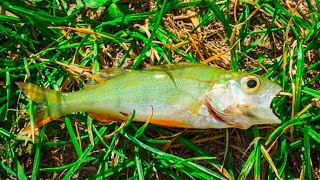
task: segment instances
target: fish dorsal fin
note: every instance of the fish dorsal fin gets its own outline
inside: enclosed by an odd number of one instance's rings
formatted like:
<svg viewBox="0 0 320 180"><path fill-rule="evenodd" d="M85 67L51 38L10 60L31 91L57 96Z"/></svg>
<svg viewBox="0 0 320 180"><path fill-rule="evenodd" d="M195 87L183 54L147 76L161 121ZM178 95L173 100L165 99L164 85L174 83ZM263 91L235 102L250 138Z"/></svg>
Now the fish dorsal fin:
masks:
<svg viewBox="0 0 320 180"><path fill-rule="evenodd" d="M142 70L151 71L166 71L178 69L190 67L193 67L198 64L188 63L184 63L184 62L182 63L178 63L166 64L155 66L147 67L142 69ZM201 64L199 64L199 66L204 66Z"/></svg>
<svg viewBox="0 0 320 180"><path fill-rule="evenodd" d="M103 82L119 75L122 75L126 73L132 71L128 69L112 68L106 68L101 70L96 74L92 75L87 79L87 83L86 84L87 86L91 86L97 84L99 84Z"/></svg>
<svg viewBox="0 0 320 180"><path fill-rule="evenodd" d="M96 74L97 78L96 78L93 84L96 83L100 83L111 78L121 75L123 75L129 72L134 71L140 72L147 71L159 71L164 72L169 75L172 79L173 78L170 71L174 71L174 70L186 68L191 67L195 67L196 65L201 66L205 66L201 64L185 63L173 63L171 64L167 64L154 66L143 68L140 70L135 70L116 68L108 68L100 70L98 74ZM100 80L96 80L97 79L102 79Z"/></svg>
<svg viewBox="0 0 320 180"><path fill-rule="evenodd" d="M109 79L111 77L117 76L125 73L130 71L132 71L128 69L114 68L108 68L100 70L98 76L104 80Z"/></svg>
<svg viewBox="0 0 320 180"><path fill-rule="evenodd" d="M148 68L143 68L142 71L158 71L167 74L170 78L176 87L177 87L177 83L172 72L173 71L177 70L181 70L185 68L194 67L198 65L199 66L204 66L201 64L183 63L174 63L170 64L167 64L155 66L147 67Z"/></svg>
<svg viewBox="0 0 320 180"><path fill-rule="evenodd" d="M185 68L189 67L193 67L197 64L189 63L174 63L170 64L167 64L154 66L143 68L139 71L169 71L177 69ZM97 75L104 80L106 80L112 77L125 74L126 73L132 71L137 71L135 70L126 69L116 68L107 68L99 71L99 72ZM199 66L203 66L202 64L198 64Z"/></svg>

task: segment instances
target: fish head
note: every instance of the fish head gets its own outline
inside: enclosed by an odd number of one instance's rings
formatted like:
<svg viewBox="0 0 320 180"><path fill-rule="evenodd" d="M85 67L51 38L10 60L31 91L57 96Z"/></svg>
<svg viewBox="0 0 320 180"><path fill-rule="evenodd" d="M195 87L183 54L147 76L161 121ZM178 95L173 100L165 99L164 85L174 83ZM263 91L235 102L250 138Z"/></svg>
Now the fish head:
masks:
<svg viewBox="0 0 320 180"><path fill-rule="evenodd" d="M277 116L273 112L270 106L272 100L275 96L282 88L277 84L261 76L257 75L240 72L230 72L222 77L219 81L215 83L206 96L206 102L208 110L212 117L227 124L228 127L234 127L243 129L247 129L253 125L262 124L277 124L281 122Z"/></svg>

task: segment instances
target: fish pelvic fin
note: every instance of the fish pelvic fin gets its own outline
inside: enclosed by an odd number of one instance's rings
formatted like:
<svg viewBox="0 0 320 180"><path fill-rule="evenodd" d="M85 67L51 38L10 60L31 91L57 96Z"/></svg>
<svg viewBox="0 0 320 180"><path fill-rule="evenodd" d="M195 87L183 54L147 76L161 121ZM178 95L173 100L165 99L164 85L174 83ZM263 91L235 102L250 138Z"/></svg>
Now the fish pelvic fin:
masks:
<svg viewBox="0 0 320 180"><path fill-rule="evenodd" d="M63 97L61 92L49 89L46 89L30 83L17 82L16 84L27 97L32 100L36 102L41 102L40 104L35 107L34 124L34 129L38 128L48 123L58 119L59 118L64 115L62 108ZM21 132L24 133L30 133L32 128L30 124Z"/></svg>

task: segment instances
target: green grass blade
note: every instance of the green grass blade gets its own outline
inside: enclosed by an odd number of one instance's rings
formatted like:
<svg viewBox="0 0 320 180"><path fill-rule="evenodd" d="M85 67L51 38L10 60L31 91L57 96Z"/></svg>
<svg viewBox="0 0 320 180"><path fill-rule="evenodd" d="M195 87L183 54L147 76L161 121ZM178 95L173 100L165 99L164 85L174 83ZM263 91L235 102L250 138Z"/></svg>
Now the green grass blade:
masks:
<svg viewBox="0 0 320 180"><path fill-rule="evenodd" d="M0 127L0 135L3 137L7 137L5 138L11 139L16 141L17 140L16 136L15 136L11 133L4 129Z"/></svg>
<svg viewBox="0 0 320 180"><path fill-rule="evenodd" d="M253 167L254 166L254 172L253 176L254 174L254 179L257 180L261 179L261 157L260 142L261 141L257 140L256 141L254 144L255 158L254 163ZM257 139L255 138L260 138L260 133L257 126L254 126L253 129L254 138Z"/></svg>
<svg viewBox="0 0 320 180"><path fill-rule="evenodd" d="M43 141L46 129L47 126L45 125L42 129L39 137L39 141L36 147L36 152L34 157L33 166L32 175L31 179L34 180L36 180L37 179L40 165L41 146Z"/></svg>
<svg viewBox="0 0 320 180"><path fill-rule="evenodd" d="M140 55L135 58L134 63L132 67L134 69L136 69L143 59L146 53L150 48L152 42L155 36L159 26L161 22L162 17L164 16L164 12L166 8L167 2L167 0L164 0L160 11L157 17L157 19L154 26L153 27L152 32L147 43L144 48L140 54Z"/></svg>
<svg viewBox="0 0 320 180"><path fill-rule="evenodd" d="M181 143L188 147L194 151L198 154L202 156L209 156L211 155L200 147L193 143L187 139L181 137L177 137L177 140ZM218 160L214 159L212 159L208 162L211 162L213 166L217 168L219 171L222 167L221 163Z"/></svg>
<svg viewBox="0 0 320 180"><path fill-rule="evenodd" d="M238 180L241 180L246 179L250 172L254 164L254 163L256 156L256 151L252 151L247 160L244 164L240 173L238 177Z"/></svg>
<svg viewBox="0 0 320 180"><path fill-rule="evenodd" d="M297 49L298 53L297 60L297 69L295 81L295 98L294 111L295 113L299 112L300 109L301 99L302 84L303 80L304 64L304 55L303 51L302 42L300 41L298 41Z"/></svg>
<svg viewBox="0 0 320 180"><path fill-rule="evenodd" d="M79 157L79 158L74 165L75 166L72 166L62 179L66 180L71 178L73 175L78 169L81 165L84 159L88 158L89 153L93 150L94 146L91 145L93 144L89 144L88 146ZM100 127L99 134L104 134L107 129L106 127L102 127L101 129ZM95 145L99 140L98 138L95 138L94 141Z"/></svg>
<svg viewBox="0 0 320 180"><path fill-rule="evenodd" d="M11 100L10 98L11 96L11 80L10 73L8 70L6 73L6 80L5 85L6 83L6 87L7 99L6 97L7 101L7 105L6 107L5 116L4 115L5 119L8 115L9 104Z"/></svg>
<svg viewBox="0 0 320 180"><path fill-rule="evenodd" d="M65 119L66 128L67 128L69 134L73 145L75 149L78 156L79 158L82 154L83 153L81 148L76 134L74 130L73 129L72 124L70 118L66 116Z"/></svg>
<svg viewBox="0 0 320 180"><path fill-rule="evenodd" d="M41 21L50 22L54 22L60 24L68 18L71 18L67 16L67 17L64 18L51 16L51 15L43 11L37 11L29 9L27 9L22 7L16 6L10 4L6 1L5 0L1 0L0 2L1 2L4 8L8 10L13 12L18 13L24 16L29 16L33 18L37 19Z"/></svg>
<svg viewBox="0 0 320 180"><path fill-rule="evenodd" d="M91 180L97 179L103 176L108 177L115 174L120 173L121 171L126 169L134 165L135 163L134 159L132 158L131 158L127 160L123 163L122 163L119 165L113 168L111 168L103 172L90 177L90 178L87 179Z"/></svg>
<svg viewBox="0 0 320 180"><path fill-rule="evenodd" d="M309 128L308 132L310 137L316 141L318 143L320 143L320 134L315 131L311 128Z"/></svg>
<svg viewBox="0 0 320 180"><path fill-rule="evenodd" d="M310 117L312 115L308 114L303 114L300 116L298 115L294 117L280 126L275 130L273 131L267 140L265 144L267 145L268 144L275 138L278 134L289 126L299 121L301 121L305 119Z"/></svg>
<svg viewBox="0 0 320 180"><path fill-rule="evenodd" d="M92 130L93 124L92 123L93 119L91 117L87 116L87 128L90 142L94 147L94 139ZM100 138L99 139L100 141Z"/></svg>
<svg viewBox="0 0 320 180"><path fill-rule="evenodd" d="M26 180L28 179L21 164L16 156L15 151L14 153L13 149L9 149L11 150L11 154L13 155L13 161L12 163L16 172L14 173L16 173L19 180Z"/></svg>
<svg viewBox="0 0 320 180"><path fill-rule="evenodd" d="M224 27L226 31L227 37L230 38L232 33L232 30L230 24L227 20L222 12L216 4L216 1L214 0L207 0L206 3L210 8L219 20L220 20Z"/></svg>
<svg viewBox="0 0 320 180"><path fill-rule="evenodd" d="M228 0L212 0L172 1L164 0L132 2L100 0L101 2L54 0L40 0L24 1L0 0L0 128L0 179L18 178L49 179L69 179L74 177L105 179L147 179L151 178L168 179L274 179L276 170L282 179L313 178L317 167L317 155L320 148L319 79L319 47L320 29L319 15L320 0L308 0L295 3L280 0L268 1L243 0L236 2ZM56 126L58 122L52 122L42 129L47 136L34 137L35 142L19 134L25 125L32 123L37 114L36 107L46 105L42 102L33 102L15 86L13 82L29 82L64 92L72 93L90 85L92 75L99 76L98 72L104 68L117 67L128 69L148 67L153 65L180 62L199 63L199 50L204 59L208 59L221 52L227 52L208 64L235 71L243 71L261 75L283 86L282 92L272 100L271 108L283 123L276 125L260 125L249 130L227 129L198 130L167 128L128 121L125 125L114 124L102 125L83 113L68 115L65 126ZM48 150L58 152L60 156L46 156ZM74 129L72 119L76 120L82 124ZM228 132L227 137L222 138L223 132ZM252 145L251 137L255 139ZM119 127L124 129L117 131Z"/></svg>
<svg viewBox="0 0 320 180"><path fill-rule="evenodd" d="M269 164L274 172L277 176L280 180L281 179L278 174L278 171L273 161L271 156L270 155L264 147L264 146L261 145L260 147L261 151L262 154Z"/></svg>
<svg viewBox="0 0 320 180"><path fill-rule="evenodd" d="M138 179L140 180L144 180L144 176L143 169L139 153L139 148L137 147L135 147L135 152L134 150L135 155L135 159L134 157L137 173L138 171Z"/></svg>
<svg viewBox="0 0 320 180"><path fill-rule="evenodd" d="M131 141L138 146L152 152L156 154L162 158L170 159L173 160L177 161L181 161L182 159L178 157L161 151L155 148L149 146L143 143L131 135L122 131L121 132L122 134ZM192 163L188 162L190 163L186 163L186 165L198 168L203 172L211 175L214 177L222 179L226 179L224 177L214 172L207 170L209 169L204 169L204 168L196 164Z"/></svg>
<svg viewBox="0 0 320 180"><path fill-rule="evenodd" d="M320 98L320 91L307 87L303 87L302 90L302 92L310 95L316 98Z"/></svg>
<svg viewBox="0 0 320 180"><path fill-rule="evenodd" d="M114 145L115 141L117 139L117 136L119 135L115 134L114 137L116 136L116 138L114 138L112 139L115 139L115 140L111 140L113 141L111 143L109 147L103 139L101 134L99 134L99 133L95 126L92 126L93 131L98 139L99 139L100 143L107 149L108 149L108 150L106 154L106 155L108 158L111 152L112 152L119 156L123 158L127 158L126 156L118 151L114 150L112 144ZM108 152L110 150L113 150L109 152Z"/></svg>
<svg viewBox="0 0 320 180"><path fill-rule="evenodd" d="M103 158L103 164L102 162L98 170L97 174L102 174L102 175L101 176L103 176L98 178L102 179L108 177L105 175L103 175L104 173L103 172L109 169L109 166L108 161L110 157L110 155L114 149L114 148L116 144L117 139L118 141L118 135L120 134L116 133L112 138L110 145L107 150L107 152L106 152L104 157ZM97 134L97 137L101 136L99 132L95 133L100 135L98 136ZM115 126L115 129L120 128L117 126Z"/></svg>
<svg viewBox="0 0 320 180"><path fill-rule="evenodd" d="M0 167L2 168L10 174L15 177L17 177L17 173L16 173L9 168L11 167L6 166L1 160L0 162Z"/></svg>
<svg viewBox="0 0 320 180"><path fill-rule="evenodd" d="M78 161L65 165L57 167L42 168L38 169L42 172L62 172L73 167L78 165L80 163ZM82 159L81 163L84 163L96 160L96 158L94 157L88 157L83 159Z"/></svg>
<svg viewBox="0 0 320 180"><path fill-rule="evenodd" d="M310 149L310 137L309 132L311 128L310 126L306 126L304 132L304 139L303 144L304 142L303 151L303 167L305 175L304 178L307 179L313 179L312 172L311 164Z"/></svg>

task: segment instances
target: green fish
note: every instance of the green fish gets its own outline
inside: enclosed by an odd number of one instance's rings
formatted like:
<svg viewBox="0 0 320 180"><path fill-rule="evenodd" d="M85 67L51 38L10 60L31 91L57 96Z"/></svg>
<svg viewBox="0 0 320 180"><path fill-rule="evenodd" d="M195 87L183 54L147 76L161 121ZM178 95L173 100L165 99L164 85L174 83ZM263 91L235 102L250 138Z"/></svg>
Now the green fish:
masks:
<svg viewBox="0 0 320 180"><path fill-rule="evenodd" d="M133 121L145 122L149 119L150 123L168 127L189 128L205 129L210 128L236 128L247 129L253 125L262 124L273 124L282 122L274 114L270 108L271 100L282 89L279 85L263 77L257 75L244 72L232 72L201 64L180 63L174 64L156 66L139 70L125 70L114 68L108 69L108 73L105 77L103 72L101 76L107 79L102 82L88 87L80 91L74 92L63 92L42 88L33 84L20 82L16 83L29 99L38 102L45 102L43 106L38 107L35 113L35 123L34 127L38 128L65 115L77 112L86 112L95 119L102 122L110 122L115 121L119 122L127 120L135 109L135 116ZM25 128L24 132L30 132L31 126Z"/></svg>

